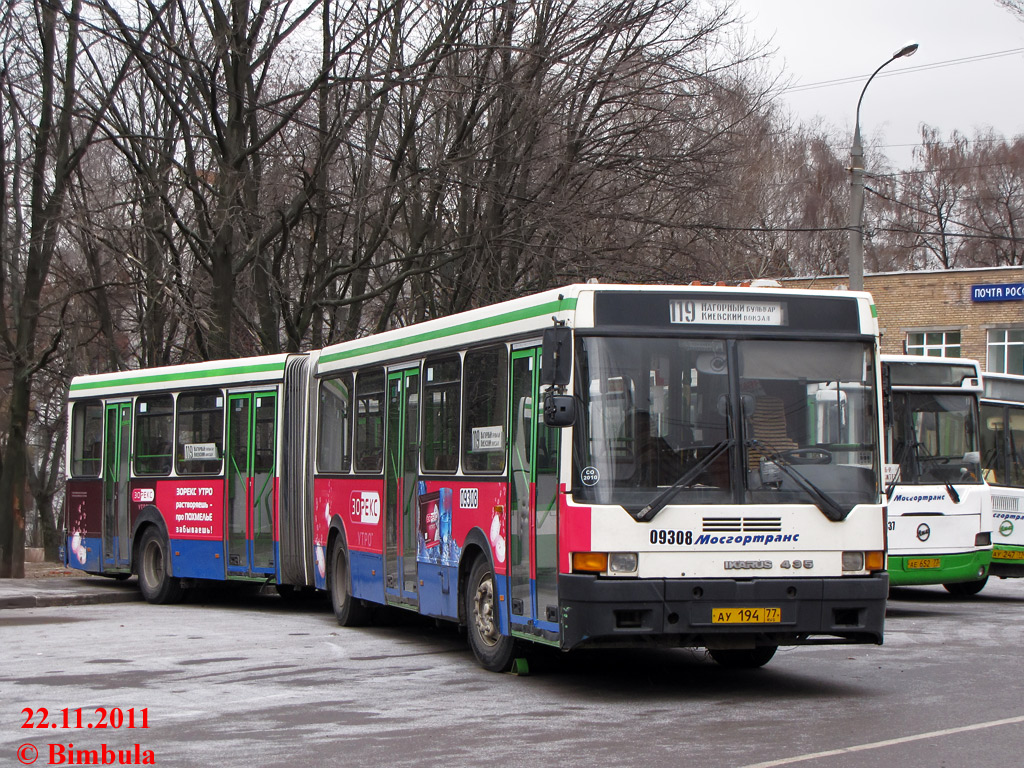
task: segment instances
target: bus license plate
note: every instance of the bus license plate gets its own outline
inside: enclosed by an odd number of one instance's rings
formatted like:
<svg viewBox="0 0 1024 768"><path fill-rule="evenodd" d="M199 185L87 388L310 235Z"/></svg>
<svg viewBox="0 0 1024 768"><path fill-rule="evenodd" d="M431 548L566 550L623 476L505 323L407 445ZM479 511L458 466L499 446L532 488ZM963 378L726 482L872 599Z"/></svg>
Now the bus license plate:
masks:
<svg viewBox="0 0 1024 768"><path fill-rule="evenodd" d="M992 558L1002 560L1024 560L1024 551L1014 550L997 550L999 549L993 551Z"/></svg>
<svg viewBox="0 0 1024 768"><path fill-rule="evenodd" d="M712 624L758 624L781 623L781 607L761 607L759 608L712 608Z"/></svg>
<svg viewBox="0 0 1024 768"><path fill-rule="evenodd" d="M922 558L920 559L911 559L907 561L907 569L925 569L940 568L940 558Z"/></svg>

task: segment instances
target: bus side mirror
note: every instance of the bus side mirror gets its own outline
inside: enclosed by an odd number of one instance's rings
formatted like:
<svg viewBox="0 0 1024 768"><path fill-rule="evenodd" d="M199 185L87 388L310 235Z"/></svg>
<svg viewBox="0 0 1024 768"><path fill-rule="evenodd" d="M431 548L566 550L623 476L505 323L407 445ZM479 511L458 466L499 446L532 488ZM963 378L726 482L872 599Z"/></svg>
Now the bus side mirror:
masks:
<svg viewBox="0 0 1024 768"><path fill-rule="evenodd" d="M545 395L544 402L544 421L547 426L556 427L565 427L572 426L575 421L575 398L571 395L558 395L550 392Z"/></svg>
<svg viewBox="0 0 1024 768"><path fill-rule="evenodd" d="M545 329L543 337L541 360L540 382L541 386L555 386L560 387L568 385L571 377L572 355L572 329L566 326L553 326Z"/></svg>

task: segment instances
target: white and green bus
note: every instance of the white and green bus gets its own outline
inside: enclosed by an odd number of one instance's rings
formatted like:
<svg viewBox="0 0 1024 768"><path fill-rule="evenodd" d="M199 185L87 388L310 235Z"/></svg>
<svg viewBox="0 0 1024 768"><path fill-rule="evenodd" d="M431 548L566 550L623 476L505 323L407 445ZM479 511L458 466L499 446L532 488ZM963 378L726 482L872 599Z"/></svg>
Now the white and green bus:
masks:
<svg viewBox="0 0 1024 768"><path fill-rule="evenodd" d="M984 391L981 402L981 452L984 475L991 488L993 520L993 548L991 574L1003 578L1024 576L1024 376L1008 374L996 374L984 373Z"/></svg>
<svg viewBox="0 0 1024 768"><path fill-rule="evenodd" d="M651 645L706 648L719 664L760 667L784 644L881 643L888 586L881 454L881 393L877 319L866 293L789 290L773 287L574 285L304 353L75 378L70 389L66 560L71 566L119 577L136 572L148 600L169 603L198 580L264 580L286 593L299 589L327 590L340 625L359 626L384 605L463 624L478 663L491 670L508 669L530 643L562 648Z"/></svg>
<svg viewBox="0 0 1024 768"><path fill-rule="evenodd" d="M882 360L886 390L886 475L888 506L888 567L892 586L942 585L954 596L974 595L985 586L992 554L990 493L981 469L978 404L982 388L980 367L976 361L965 359L884 355Z"/></svg>

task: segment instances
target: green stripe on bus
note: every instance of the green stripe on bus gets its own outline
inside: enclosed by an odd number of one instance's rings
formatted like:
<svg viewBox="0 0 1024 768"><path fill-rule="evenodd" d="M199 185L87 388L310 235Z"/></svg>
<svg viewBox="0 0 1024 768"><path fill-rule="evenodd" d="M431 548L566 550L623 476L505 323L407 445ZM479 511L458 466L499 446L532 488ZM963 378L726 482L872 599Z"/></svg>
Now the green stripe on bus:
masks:
<svg viewBox="0 0 1024 768"><path fill-rule="evenodd" d="M321 357L321 363L329 363L418 343L424 342L528 319L559 311L574 310L577 302L576 298L560 299L533 307L462 323L446 328L425 332L394 341L371 344L354 349L344 350Z"/></svg>
<svg viewBox="0 0 1024 768"><path fill-rule="evenodd" d="M877 318L878 316L876 305L872 304L870 305L871 313L871 314L873 318Z"/></svg>
<svg viewBox="0 0 1024 768"><path fill-rule="evenodd" d="M193 379L216 378L226 376L273 372L283 372L285 366L278 362L184 372L180 371L158 374L148 374L144 371L126 373L113 379L108 378L98 381L84 381L71 384L70 391L75 392L121 386L138 386L150 384L158 384Z"/></svg>

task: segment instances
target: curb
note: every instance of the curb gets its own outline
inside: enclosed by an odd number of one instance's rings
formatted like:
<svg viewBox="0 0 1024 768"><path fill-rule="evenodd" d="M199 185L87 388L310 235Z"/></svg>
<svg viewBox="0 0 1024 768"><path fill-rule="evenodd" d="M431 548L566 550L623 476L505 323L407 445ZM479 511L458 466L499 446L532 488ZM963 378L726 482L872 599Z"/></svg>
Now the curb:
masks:
<svg viewBox="0 0 1024 768"><path fill-rule="evenodd" d="M142 601L142 595L134 590L130 592L102 593L86 593L51 595L22 595L6 597L0 597L0 610L7 609L57 607L61 606L121 603Z"/></svg>
<svg viewBox="0 0 1024 768"><path fill-rule="evenodd" d="M144 600L136 582L119 582L104 578L79 577L32 577L24 579L0 579L0 611L7 609L43 608L66 606L137 602Z"/></svg>

